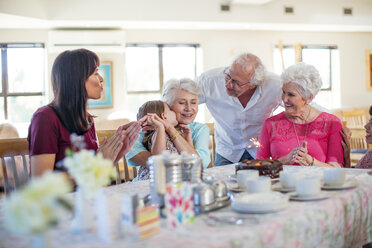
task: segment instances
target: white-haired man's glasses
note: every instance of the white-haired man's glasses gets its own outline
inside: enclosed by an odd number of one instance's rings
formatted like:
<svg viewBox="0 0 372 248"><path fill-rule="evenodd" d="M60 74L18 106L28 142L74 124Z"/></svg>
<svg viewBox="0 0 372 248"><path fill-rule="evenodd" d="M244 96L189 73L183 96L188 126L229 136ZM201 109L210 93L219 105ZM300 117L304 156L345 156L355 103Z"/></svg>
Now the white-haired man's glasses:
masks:
<svg viewBox="0 0 372 248"><path fill-rule="evenodd" d="M234 79L230 76L229 71L230 68L228 66L224 71L223 73L225 74L225 84L227 84L231 81L233 84L235 86L239 88L243 87L245 85L249 84L250 82L245 83L241 83L237 80Z"/></svg>

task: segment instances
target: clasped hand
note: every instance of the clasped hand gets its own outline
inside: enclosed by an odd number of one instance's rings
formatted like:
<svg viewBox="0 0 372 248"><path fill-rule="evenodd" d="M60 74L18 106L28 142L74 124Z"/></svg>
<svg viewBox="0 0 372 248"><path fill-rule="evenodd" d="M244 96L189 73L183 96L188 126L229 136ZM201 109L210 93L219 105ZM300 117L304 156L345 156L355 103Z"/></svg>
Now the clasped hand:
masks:
<svg viewBox="0 0 372 248"><path fill-rule="evenodd" d="M308 154L307 143L305 140L302 145L303 146L296 147L292 149L292 150L287 156L289 163L292 164L297 163L301 165L307 165L307 166L311 165L312 161L312 157Z"/></svg>
<svg viewBox="0 0 372 248"><path fill-rule="evenodd" d="M125 125L119 127L114 135L108 140L106 136L98 149L96 153L101 152L104 158L110 159L116 163L121 158L129 151L136 140L141 127L141 120L136 122L131 122Z"/></svg>

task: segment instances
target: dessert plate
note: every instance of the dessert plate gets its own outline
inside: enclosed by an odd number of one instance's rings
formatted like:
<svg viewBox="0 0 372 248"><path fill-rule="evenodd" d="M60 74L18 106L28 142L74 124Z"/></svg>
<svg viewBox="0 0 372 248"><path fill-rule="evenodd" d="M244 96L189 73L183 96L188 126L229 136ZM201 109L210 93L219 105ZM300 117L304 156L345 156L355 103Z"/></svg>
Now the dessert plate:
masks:
<svg viewBox="0 0 372 248"><path fill-rule="evenodd" d="M270 192L266 193L255 193L253 194L243 193L236 196L232 199L232 206L231 204L233 210L242 213L252 213L257 214L274 212L279 211L287 207L288 203L288 196L277 192Z"/></svg>
<svg viewBox="0 0 372 248"><path fill-rule="evenodd" d="M351 189L357 187L358 183L354 180L347 180L343 185L333 186L325 184L322 187L322 189L327 190L338 190Z"/></svg>
<svg viewBox="0 0 372 248"><path fill-rule="evenodd" d="M277 184L272 185L272 190L281 192L285 193L292 192L296 190L295 187L291 188L289 188L283 187L281 183L277 183Z"/></svg>
<svg viewBox="0 0 372 248"><path fill-rule="evenodd" d="M318 195L310 196L302 196L298 195L296 192L291 194L290 195L289 199L291 200L298 201L310 201L321 200L326 199L330 197L327 193L323 192L319 193Z"/></svg>

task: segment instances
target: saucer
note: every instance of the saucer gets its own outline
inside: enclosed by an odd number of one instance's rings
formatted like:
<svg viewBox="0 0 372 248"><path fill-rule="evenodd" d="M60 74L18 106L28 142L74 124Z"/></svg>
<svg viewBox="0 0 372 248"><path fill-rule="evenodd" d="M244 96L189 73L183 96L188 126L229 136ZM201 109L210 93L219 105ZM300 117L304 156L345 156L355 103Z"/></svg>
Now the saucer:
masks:
<svg viewBox="0 0 372 248"><path fill-rule="evenodd" d="M238 184L231 184L228 189L228 190L236 193L239 192L245 192L246 190L242 188L239 187Z"/></svg>
<svg viewBox="0 0 372 248"><path fill-rule="evenodd" d="M358 184L357 183L355 180L347 180L344 184L335 186L324 184L322 187L322 189L327 190L336 190L351 189L357 187Z"/></svg>
<svg viewBox="0 0 372 248"><path fill-rule="evenodd" d="M287 207L288 203L288 196L282 194L278 192L270 192L266 193L256 193L252 194L244 193L240 194L232 199L232 209L237 212L242 213L250 213L257 214L275 212L282 210Z"/></svg>
<svg viewBox="0 0 372 248"><path fill-rule="evenodd" d="M296 190L295 187L291 188L287 188L282 186L281 183L277 183L277 184L272 185L272 190L282 192L284 193L293 192Z"/></svg>
<svg viewBox="0 0 372 248"><path fill-rule="evenodd" d="M323 192L321 192L317 195L307 196L299 196L296 192L291 194L290 195L289 199L291 200L298 201L309 201L322 200L330 197L327 193Z"/></svg>

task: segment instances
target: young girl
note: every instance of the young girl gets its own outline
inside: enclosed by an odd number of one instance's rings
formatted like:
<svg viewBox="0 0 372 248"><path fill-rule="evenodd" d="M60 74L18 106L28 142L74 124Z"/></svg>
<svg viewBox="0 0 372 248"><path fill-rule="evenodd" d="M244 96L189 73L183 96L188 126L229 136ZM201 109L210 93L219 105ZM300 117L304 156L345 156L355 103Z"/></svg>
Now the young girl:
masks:
<svg viewBox="0 0 372 248"><path fill-rule="evenodd" d="M146 116L146 124L156 129L146 131L142 142L145 148L153 154L155 155L160 154L165 150L169 150L172 152L178 152L178 151L173 143L174 140L179 133L176 133L173 137L169 137L166 131L167 127L172 126L177 126L178 124L175 112L171 111L169 107L165 102L159 100L149 101L145 103L140 107L137 115L137 119L139 120ZM144 180L149 179L149 169L141 165L138 171L138 180Z"/></svg>

